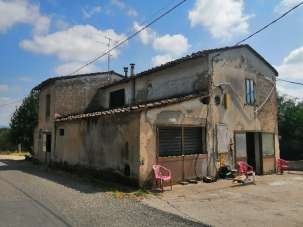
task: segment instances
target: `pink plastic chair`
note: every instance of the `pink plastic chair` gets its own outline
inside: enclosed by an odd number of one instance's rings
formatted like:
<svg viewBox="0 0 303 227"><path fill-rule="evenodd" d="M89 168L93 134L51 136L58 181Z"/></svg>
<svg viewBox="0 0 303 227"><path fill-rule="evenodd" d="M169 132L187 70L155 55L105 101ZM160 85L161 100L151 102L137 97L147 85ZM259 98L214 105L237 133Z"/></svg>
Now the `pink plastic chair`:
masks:
<svg viewBox="0 0 303 227"><path fill-rule="evenodd" d="M156 182L157 186L159 181L160 185L160 187L163 193L164 187L163 189L165 180L166 181L170 181L171 191L172 189L172 178L171 171L168 169L160 165L153 165L153 169L155 177Z"/></svg>
<svg viewBox="0 0 303 227"><path fill-rule="evenodd" d="M237 164L238 164L239 172L240 175L244 175L245 177L245 182L243 183L247 183L249 179L249 177L252 177L252 182L255 183L255 173L252 166L248 165L246 162L242 161L238 161Z"/></svg>
<svg viewBox="0 0 303 227"><path fill-rule="evenodd" d="M287 170L288 170L288 162L285 160L281 159L277 159L276 164L277 162L277 172L283 174L284 171Z"/></svg>

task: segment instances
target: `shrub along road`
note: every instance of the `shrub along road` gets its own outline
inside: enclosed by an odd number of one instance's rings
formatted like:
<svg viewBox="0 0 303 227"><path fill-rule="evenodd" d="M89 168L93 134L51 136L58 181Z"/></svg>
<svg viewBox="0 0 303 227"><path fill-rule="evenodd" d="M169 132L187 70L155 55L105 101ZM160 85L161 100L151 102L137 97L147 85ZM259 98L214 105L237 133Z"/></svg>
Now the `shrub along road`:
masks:
<svg viewBox="0 0 303 227"><path fill-rule="evenodd" d="M0 156L0 226L42 226L46 227L50 226L54 226L58 227L63 226L202 226L202 224L197 223L186 220L174 215L148 207L135 200L124 198L120 199L114 198L111 193L107 193L109 188L96 187L92 185L81 181L77 178L52 171L48 171L27 161L19 160L8 160L7 157Z"/></svg>

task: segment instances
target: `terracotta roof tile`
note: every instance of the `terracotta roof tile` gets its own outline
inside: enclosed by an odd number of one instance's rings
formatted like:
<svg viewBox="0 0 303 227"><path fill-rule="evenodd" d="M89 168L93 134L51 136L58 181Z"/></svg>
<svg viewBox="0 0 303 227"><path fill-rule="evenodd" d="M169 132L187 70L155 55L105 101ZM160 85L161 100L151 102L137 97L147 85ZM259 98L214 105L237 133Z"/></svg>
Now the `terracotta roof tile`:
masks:
<svg viewBox="0 0 303 227"><path fill-rule="evenodd" d="M57 122L68 121L70 120L83 119L87 118L103 116L110 115L126 113L138 111L142 111L146 109L161 107L166 105L178 103L193 99L199 97L205 97L209 95L193 94L188 95L174 98L170 98L154 101L148 102L148 103L131 106L129 107L117 108L109 110L101 111L90 113L77 114L59 117L54 120Z"/></svg>

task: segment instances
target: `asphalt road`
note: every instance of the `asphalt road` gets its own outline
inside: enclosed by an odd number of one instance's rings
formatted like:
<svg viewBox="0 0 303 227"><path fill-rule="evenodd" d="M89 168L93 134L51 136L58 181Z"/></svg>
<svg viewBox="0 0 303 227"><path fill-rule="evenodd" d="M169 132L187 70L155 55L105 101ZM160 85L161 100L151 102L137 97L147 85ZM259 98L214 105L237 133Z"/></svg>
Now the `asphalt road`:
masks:
<svg viewBox="0 0 303 227"><path fill-rule="evenodd" d="M26 161L19 161L7 160L0 157L0 226L6 227L11 226L33 227L38 226L48 227L53 226L59 227L64 226L165 226L202 226L202 225L182 218L147 206L137 201L130 199L118 199L114 198L104 189L87 184L76 179L37 167Z"/></svg>

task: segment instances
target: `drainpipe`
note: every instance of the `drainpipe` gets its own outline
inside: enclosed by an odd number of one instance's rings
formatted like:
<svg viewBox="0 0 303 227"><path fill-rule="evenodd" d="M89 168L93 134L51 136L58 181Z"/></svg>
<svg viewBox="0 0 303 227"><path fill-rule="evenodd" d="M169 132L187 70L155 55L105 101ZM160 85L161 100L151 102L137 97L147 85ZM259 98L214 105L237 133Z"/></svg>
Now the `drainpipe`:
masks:
<svg viewBox="0 0 303 227"><path fill-rule="evenodd" d="M130 64L130 81L131 97L131 103L129 104L134 104L136 100L135 95L136 97L136 83L135 68L135 64L131 63L133 64Z"/></svg>

